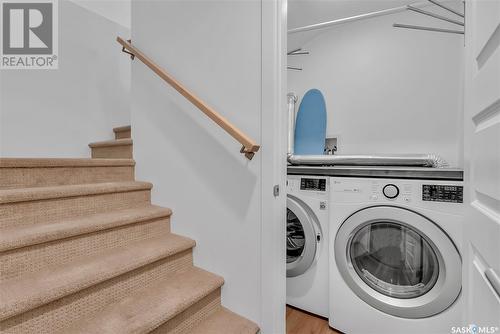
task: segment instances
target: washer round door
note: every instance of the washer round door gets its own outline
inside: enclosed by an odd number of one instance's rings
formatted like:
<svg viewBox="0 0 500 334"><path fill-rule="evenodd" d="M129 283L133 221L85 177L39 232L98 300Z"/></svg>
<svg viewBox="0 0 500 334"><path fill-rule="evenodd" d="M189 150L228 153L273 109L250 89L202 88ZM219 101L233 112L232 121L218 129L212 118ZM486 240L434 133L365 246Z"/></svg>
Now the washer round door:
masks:
<svg viewBox="0 0 500 334"><path fill-rule="evenodd" d="M461 257L451 239L433 222L424 216L403 208L388 206L375 206L358 211L346 219L338 230L335 240L335 259L340 273L347 284L358 297L376 309L395 316L406 318L421 318L428 317L446 310L457 298L461 290Z"/></svg>
<svg viewBox="0 0 500 334"><path fill-rule="evenodd" d="M306 272L313 264L315 260L317 252L319 248L318 244L321 238L321 233L317 231L318 221L311 209L304 203L294 196L287 195L287 237L287 277L293 277L298 276Z"/></svg>

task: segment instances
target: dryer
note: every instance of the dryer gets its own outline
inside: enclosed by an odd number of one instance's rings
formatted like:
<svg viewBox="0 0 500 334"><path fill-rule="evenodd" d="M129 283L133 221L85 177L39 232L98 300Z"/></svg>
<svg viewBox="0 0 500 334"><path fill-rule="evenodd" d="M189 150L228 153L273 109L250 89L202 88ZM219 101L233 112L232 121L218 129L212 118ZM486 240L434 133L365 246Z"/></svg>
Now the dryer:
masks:
<svg viewBox="0 0 500 334"><path fill-rule="evenodd" d="M329 189L329 177L298 175L289 175L287 179L287 232L286 236L287 250L286 279L287 304L327 318L329 312L328 297L328 259Z"/></svg>
<svg viewBox="0 0 500 334"><path fill-rule="evenodd" d="M347 333L449 333L452 326L463 325L462 316L461 284L462 266L461 256L463 204L463 185L461 181L393 179L346 178L331 178L330 283L330 304L329 323L331 327Z"/></svg>

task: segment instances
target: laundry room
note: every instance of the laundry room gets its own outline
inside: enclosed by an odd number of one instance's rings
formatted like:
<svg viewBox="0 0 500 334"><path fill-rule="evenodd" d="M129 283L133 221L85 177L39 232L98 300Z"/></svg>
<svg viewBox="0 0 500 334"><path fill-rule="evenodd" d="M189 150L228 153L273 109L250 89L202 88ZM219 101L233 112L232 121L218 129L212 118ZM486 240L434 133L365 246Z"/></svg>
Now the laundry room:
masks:
<svg viewBox="0 0 500 334"><path fill-rule="evenodd" d="M288 91L297 95L297 109L309 89L318 89L325 99L327 120L326 133L327 138L337 138L337 154L373 154L432 153L440 156L452 166L461 166L462 105L464 41L462 34L441 33L392 27L395 23L444 28L458 30L460 26L407 10L396 12L380 13L376 16L360 16L380 8L391 8L414 3L414 1L298 1L290 0L289 4L288 25L291 31L288 35ZM310 25L334 20L340 21L321 29L312 29ZM436 6L421 7L444 15L443 10ZM345 17L354 17L359 17L348 22ZM451 1L456 5L463 4L458 1Z"/></svg>
<svg viewBox="0 0 500 334"><path fill-rule="evenodd" d="M493 148L500 141L498 129L494 129L498 115L498 77L500 59L492 50L500 35L500 25L467 19L466 10L485 13L488 7L492 23L500 20L500 4L485 0L480 6L456 0L429 0L420 2L407 0L339 1L287 0L287 109L288 115L287 150L287 333L450 333L456 325L467 327L481 318L481 326L500 325L500 279L495 269L500 248L485 246L486 230L499 231L497 218L485 219L477 218L484 226L472 227L463 217L474 215L466 204L476 200L497 213L499 189L486 185L496 177ZM485 293L488 305L477 309L471 306L480 293ZM466 23L481 25L482 30L472 37L467 35ZM482 106L475 111L470 110L475 102ZM476 194L467 188L467 184L476 186ZM471 41L485 33L473 47Z"/></svg>

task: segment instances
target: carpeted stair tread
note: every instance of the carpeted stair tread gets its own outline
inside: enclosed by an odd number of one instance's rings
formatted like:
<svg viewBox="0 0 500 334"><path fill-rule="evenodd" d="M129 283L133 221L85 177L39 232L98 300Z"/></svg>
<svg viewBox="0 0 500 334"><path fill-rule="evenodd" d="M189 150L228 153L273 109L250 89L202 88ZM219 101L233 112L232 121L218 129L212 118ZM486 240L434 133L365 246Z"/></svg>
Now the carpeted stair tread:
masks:
<svg viewBox="0 0 500 334"><path fill-rule="evenodd" d="M133 140L129 138L126 138L122 139L117 139L104 141L94 142L89 144L89 147L94 148L104 147L119 146L126 146L131 145L133 144Z"/></svg>
<svg viewBox="0 0 500 334"><path fill-rule="evenodd" d="M142 190L149 190L152 188L152 184L148 182L130 181L125 182L117 182L99 183L59 186L39 187L10 189L0 190L0 204L41 200L72 197L120 192L124 192Z"/></svg>
<svg viewBox="0 0 500 334"><path fill-rule="evenodd" d="M17 226L0 229L0 252L38 244L66 238L95 232L118 227L126 225L170 216L172 212L171 209L151 205L143 207L114 211L70 219L59 222L44 223L25 226Z"/></svg>
<svg viewBox="0 0 500 334"><path fill-rule="evenodd" d="M222 333L229 334L255 334L259 332L259 327L251 321L223 307L220 307L220 309L205 319L193 329L188 332L190 334L218 334Z"/></svg>
<svg viewBox="0 0 500 334"><path fill-rule="evenodd" d="M68 329L64 330L65 334L73 333L126 334L148 333L190 307L200 300L221 287L224 282L224 278L195 267L193 267L185 271L176 273L168 279L159 281L153 286L146 289L107 307L92 318L79 321Z"/></svg>
<svg viewBox="0 0 500 334"><path fill-rule="evenodd" d="M87 184L105 182L121 182L134 180L135 162L133 159L108 159L100 158L96 159L70 158L0 158L0 189L12 189L55 186L66 185Z"/></svg>
<svg viewBox="0 0 500 334"><path fill-rule="evenodd" d="M113 128L113 132L124 132L131 131L131 125L125 125L127 126L122 126Z"/></svg>
<svg viewBox="0 0 500 334"><path fill-rule="evenodd" d="M0 168L42 168L65 167L84 167L129 166L135 166L135 161L132 159L116 159L94 158L95 159L87 158L0 158Z"/></svg>
<svg viewBox="0 0 500 334"><path fill-rule="evenodd" d="M19 278L8 280L0 284L0 321L58 299L138 268L194 247L195 242L190 239L169 233L169 234L156 238L131 244L126 247L116 248L92 256L77 259L70 264L49 268L45 270Z"/></svg>
<svg viewBox="0 0 500 334"><path fill-rule="evenodd" d="M115 127L113 130L115 135L115 139L120 139L131 138L131 127L132 126L129 125L125 126Z"/></svg>

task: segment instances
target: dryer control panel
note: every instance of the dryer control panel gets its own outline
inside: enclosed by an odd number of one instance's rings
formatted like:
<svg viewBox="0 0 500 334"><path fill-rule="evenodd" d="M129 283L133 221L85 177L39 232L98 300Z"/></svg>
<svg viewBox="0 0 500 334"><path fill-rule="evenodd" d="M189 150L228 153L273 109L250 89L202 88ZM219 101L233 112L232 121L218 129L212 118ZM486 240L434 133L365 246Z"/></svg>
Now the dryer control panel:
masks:
<svg viewBox="0 0 500 334"><path fill-rule="evenodd" d="M301 178L300 181L300 190L301 190L321 191L325 192L326 190L326 179L322 178Z"/></svg>

